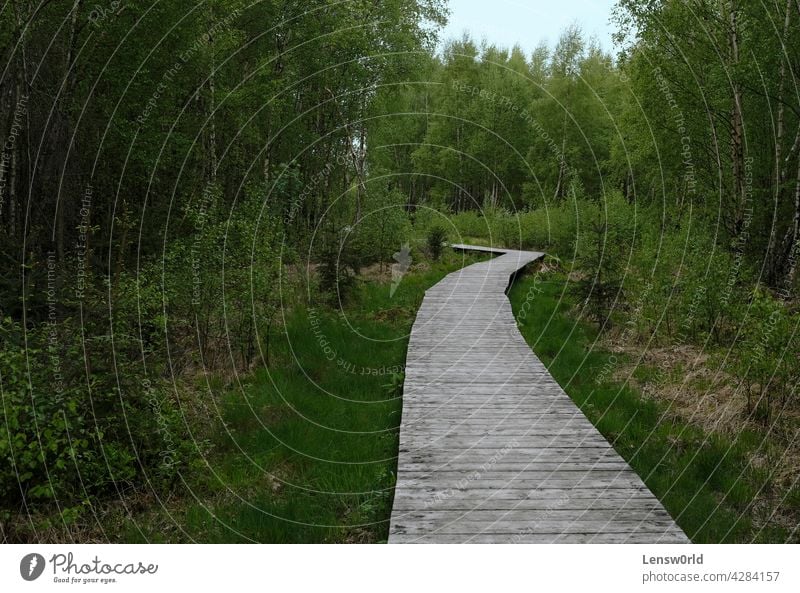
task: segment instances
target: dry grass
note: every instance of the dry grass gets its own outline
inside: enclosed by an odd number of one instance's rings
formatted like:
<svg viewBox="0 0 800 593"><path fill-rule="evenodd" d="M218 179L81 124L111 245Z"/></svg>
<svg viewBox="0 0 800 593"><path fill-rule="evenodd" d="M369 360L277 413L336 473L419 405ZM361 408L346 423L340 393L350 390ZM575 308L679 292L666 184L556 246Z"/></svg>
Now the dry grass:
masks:
<svg viewBox="0 0 800 593"><path fill-rule="evenodd" d="M780 524L790 531L800 525L800 515L786 502L790 493L800 485L800 414L797 409L784 409L767 425L757 419L748 408L747 398L734 376L721 367L716 356L703 351L697 347L685 344L663 347L650 348L643 352L637 346L621 343L618 332L606 337L601 347L618 355L620 362L612 377L615 381L628 383L646 397L658 400L667 406L670 412L684 422L697 426L706 433L723 435L730 438L747 430L763 435L764 446L753 452L748 461L753 468L763 470L771 478L753 502L752 515L757 522L763 524Z"/></svg>
<svg viewBox="0 0 800 593"><path fill-rule="evenodd" d="M747 401L741 390L737 389L735 379L723 370L714 368L710 355L691 345L685 345L649 348L642 352L637 345L621 344L612 337L607 338L602 347L618 355L622 353L628 362L622 362L616 369L613 376L614 381L626 382L640 391L647 397L657 399L667 404L671 412L687 422L707 431L732 436L750 425L746 411Z"/></svg>

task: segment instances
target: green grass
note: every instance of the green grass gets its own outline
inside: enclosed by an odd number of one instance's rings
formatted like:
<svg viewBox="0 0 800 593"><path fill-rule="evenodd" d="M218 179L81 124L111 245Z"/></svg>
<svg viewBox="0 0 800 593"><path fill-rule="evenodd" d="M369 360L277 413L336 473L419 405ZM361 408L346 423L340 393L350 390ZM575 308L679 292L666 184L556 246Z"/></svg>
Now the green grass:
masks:
<svg viewBox="0 0 800 593"><path fill-rule="evenodd" d="M401 403L399 396L408 335L425 290L450 272L480 259L447 252L442 263L432 264L428 270L406 274L393 296L387 284L363 282L342 312L296 304L285 320L284 327L272 336L271 367L246 378L242 387L223 392L216 403L219 418L206 464L186 477L186 489L180 500L160 511L136 515L124 521L120 541L192 541L214 543L249 542L290 543L337 542L380 542L386 540L395 478Z"/></svg>
<svg viewBox="0 0 800 593"><path fill-rule="evenodd" d="M761 450L763 436L744 431L732 439L707 434L671 415L657 401L645 399L637 391L613 381L608 369L615 368L614 355L593 346L597 333L591 326L576 320L571 311L573 303L565 289L566 284L564 276L552 274L543 277L527 275L519 278L509 294L516 314L525 309L520 329L528 342L566 392L641 477L695 543L752 542L786 542L788 531L772 524L761 529L762 522L755 520L758 505L752 504L759 495L770 494L770 479L766 469L757 470L747 463L753 453L768 455L768 451ZM641 367L637 371L642 377L651 374L652 369Z"/></svg>

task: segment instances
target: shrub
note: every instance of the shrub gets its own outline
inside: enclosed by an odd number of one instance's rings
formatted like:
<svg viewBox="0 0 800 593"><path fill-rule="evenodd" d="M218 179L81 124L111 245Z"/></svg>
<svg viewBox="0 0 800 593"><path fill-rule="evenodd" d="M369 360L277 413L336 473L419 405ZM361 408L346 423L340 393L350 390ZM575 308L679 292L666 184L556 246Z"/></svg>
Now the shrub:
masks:
<svg viewBox="0 0 800 593"><path fill-rule="evenodd" d="M488 238L490 234L489 218L481 216L476 210L467 210L451 216L449 220L456 230L459 236L459 240L472 237L479 238Z"/></svg>
<svg viewBox="0 0 800 593"><path fill-rule="evenodd" d="M518 217L504 211L503 213L494 217L494 228L493 239L503 247L510 249L519 249L521 240L520 237L520 222Z"/></svg>
<svg viewBox="0 0 800 593"><path fill-rule="evenodd" d="M383 264L392 261L392 256L405 242L410 242L412 233L410 219L406 210L406 197L398 191L388 191L381 188L376 190L365 200L364 213L345 238L347 248L359 255L359 266L365 266L378 262L383 270Z"/></svg>
<svg viewBox="0 0 800 593"><path fill-rule="evenodd" d="M0 511L5 511L3 520L13 519L12 512L25 508L30 512L58 505L65 525L79 517L82 509L97 497L117 494L121 490L143 490L149 485L165 493L175 483L178 473L191 464L196 457L194 443L183 435L183 420L165 382L145 374L141 363L124 355L134 337L119 332L112 343L104 331L101 312L92 307L92 299L87 298L84 328L77 328L69 321L41 325L25 330L8 318L0 321L0 378L2 382L3 429L0 433Z"/></svg>
<svg viewBox="0 0 800 593"><path fill-rule="evenodd" d="M595 204L583 204L582 215L584 220L582 232L576 237L576 264L582 275L574 284L572 289L574 293L582 302L587 316L598 323L601 330L611 328L611 315L617 302L623 295L623 282L629 250L633 248L633 229L629 215L626 211L626 205L618 196L610 196L606 204L605 211Z"/></svg>
<svg viewBox="0 0 800 593"><path fill-rule="evenodd" d="M444 244L447 239L447 231L441 226L436 225L430 228L427 235L427 244L430 256L433 260L438 261L441 256Z"/></svg>
<svg viewBox="0 0 800 593"><path fill-rule="evenodd" d="M800 352L800 340L797 335L798 317L789 313L784 305L760 288L756 288L751 297L741 329L742 341L738 349L737 373L747 396L748 412L769 424L776 406L782 408L787 405L800 379L800 367L798 359Z"/></svg>
<svg viewBox="0 0 800 593"><path fill-rule="evenodd" d="M319 264L319 287L323 301L332 306L339 307L348 301L355 287L355 279L360 269L361 259L355 247L358 243L346 241L342 231L329 226L320 235L321 242L317 251L317 260Z"/></svg>
<svg viewBox="0 0 800 593"><path fill-rule="evenodd" d="M212 370L229 362L239 368L248 368L254 357L259 337L267 335L279 304L280 295L276 288L281 262L279 258L288 254L280 246L276 219L262 212L263 199L259 188L251 188L230 213L217 212L210 203L201 212L196 206L187 212L191 232L186 236L172 241L161 262L145 267L135 280L137 286L118 291L121 299L130 294L153 294L157 304L148 320L161 319L161 292L165 298L172 348L178 367L189 362L188 357Z"/></svg>
<svg viewBox="0 0 800 593"><path fill-rule="evenodd" d="M544 207L533 210L522 212L515 216L518 227L514 230L518 235L514 238L520 245L521 249L546 251L561 257L567 257L571 255L575 240L576 228L575 206L570 203L562 203L555 206Z"/></svg>

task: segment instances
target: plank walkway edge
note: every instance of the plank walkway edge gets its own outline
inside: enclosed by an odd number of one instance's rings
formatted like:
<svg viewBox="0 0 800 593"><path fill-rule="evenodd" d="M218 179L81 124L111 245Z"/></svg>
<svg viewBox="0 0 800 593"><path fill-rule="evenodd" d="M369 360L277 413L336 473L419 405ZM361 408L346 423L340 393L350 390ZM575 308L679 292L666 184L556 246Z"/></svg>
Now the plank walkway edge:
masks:
<svg viewBox="0 0 800 593"><path fill-rule="evenodd" d="M452 249L495 254L495 258L453 272L426 292L412 329L408 350L399 443L398 470L388 543L689 543L689 539L629 465L615 451L555 381L519 333L507 293L515 278L527 265L543 257L544 253L455 244Z"/></svg>

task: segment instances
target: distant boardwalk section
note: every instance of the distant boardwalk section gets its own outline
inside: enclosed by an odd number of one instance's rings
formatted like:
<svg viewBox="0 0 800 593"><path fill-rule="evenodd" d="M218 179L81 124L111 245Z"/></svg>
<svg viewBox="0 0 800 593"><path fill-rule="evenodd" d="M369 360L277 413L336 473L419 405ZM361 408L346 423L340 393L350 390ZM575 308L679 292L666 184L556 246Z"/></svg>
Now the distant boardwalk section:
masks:
<svg viewBox="0 0 800 593"><path fill-rule="evenodd" d="M651 492L557 384L518 331L506 290L515 272L544 255L536 252L511 251L455 245L457 249L495 252L499 256L451 274L427 292L413 327L407 361L396 490L388 543L688 543L688 539Z"/></svg>

